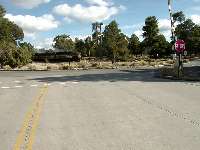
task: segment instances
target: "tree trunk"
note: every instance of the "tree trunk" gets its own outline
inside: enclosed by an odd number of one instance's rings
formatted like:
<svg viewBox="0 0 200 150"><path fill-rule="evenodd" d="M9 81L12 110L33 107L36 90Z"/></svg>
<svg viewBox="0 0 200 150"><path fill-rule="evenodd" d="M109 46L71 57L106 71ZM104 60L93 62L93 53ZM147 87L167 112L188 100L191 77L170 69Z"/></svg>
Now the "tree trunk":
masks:
<svg viewBox="0 0 200 150"><path fill-rule="evenodd" d="M114 52L113 55L112 64L115 64L116 62L116 54Z"/></svg>

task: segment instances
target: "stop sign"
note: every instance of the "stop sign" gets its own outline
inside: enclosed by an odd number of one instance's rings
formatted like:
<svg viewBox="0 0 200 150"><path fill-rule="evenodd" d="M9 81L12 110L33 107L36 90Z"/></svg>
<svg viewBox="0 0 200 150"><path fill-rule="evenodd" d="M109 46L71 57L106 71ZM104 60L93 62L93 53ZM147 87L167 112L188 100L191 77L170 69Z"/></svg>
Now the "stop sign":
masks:
<svg viewBox="0 0 200 150"><path fill-rule="evenodd" d="M175 44L175 48L178 53L182 53L181 52L185 51L185 42L182 40L177 40Z"/></svg>

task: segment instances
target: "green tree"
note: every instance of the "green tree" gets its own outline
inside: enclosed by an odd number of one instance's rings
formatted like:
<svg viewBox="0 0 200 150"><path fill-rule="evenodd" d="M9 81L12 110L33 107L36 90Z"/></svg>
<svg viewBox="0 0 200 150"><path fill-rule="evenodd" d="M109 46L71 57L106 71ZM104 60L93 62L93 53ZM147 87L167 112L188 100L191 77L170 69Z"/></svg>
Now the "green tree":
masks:
<svg viewBox="0 0 200 150"><path fill-rule="evenodd" d="M179 22L180 23L184 22L186 18L185 17L184 13L182 11L178 11L180 12L177 12L172 15L174 22L174 23Z"/></svg>
<svg viewBox="0 0 200 150"><path fill-rule="evenodd" d="M24 35L23 30L19 26L5 18L3 18L6 12L4 8L0 5L0 62L1 66L6 65L10 65L11 67L15 67L24 65L30 62L31 62L32 56L31 48L32 49L34 48L27 43L21 43L22 39L23 41Z"/></svg>
<svg viewBox="0 0 200 150"><path fill-rule="evenodd" d="M18 41L22 41L24 37L24 34L22 28L21 28L12 22L5 18L0 18L0 40L5 40L11 42L13 42L17 44Z"/></svg>
<svg viewBox="0 0 200 150"><path fill-rule="evenodd" d="M6 11L3 6L0 5L0 40L5 40L11 42L15 42L23 40L24 36L23 30L19 26L5 18L3 18L6 12Z"/></svg>
<svg viewBox="0 0 200 150"><path fill-rule="evenodd" d="M94 40L93 42L91 37L87 37L85 40L85 47L87 52L87 56L90 56L88 57L93 56L93 57L96 56L96 52L95 48L94 44L95 46Z"/></svg>
<svg viewBox="0 0 200 150"><path fill-rule="evenodd" d="M30 63L32 60L32 54L29 50L28 47L15 47L17 46L13 43L4 41L1 41L0 44L0 63L2 66L7 65L8 65L13 68L15 67L19 67L28 64L26 63Z"/></svg>
<svg viewBox="0 0 200 150"><path fill-rule="evenodd" d="M188 53L200 54L200 26L199 25L195 25L192 30L192 36L189 40L191 43L191 47L192 45L190 52Z"/></svg>
<svg viewBox="0 0 200 150"><path fill-rule="evenodd" d="M128 43L128 39L126 35L122 33L120 33L117 45L117 58L123 61L126 61L129 55Z"/></svg>
<svg viewBox="0 0 200 150"><path fill-rule="evenodd" d="M4 41L0 41L0 62L1 66L9 65L9 66L13 67L17 66L17 63L15 58L14 57L15 54L17 50L15 43L8 42Z"/></svg>
<svg viewBox="0 0 200 150"><path fill-rule="evenodd" d="M169 55L171 53L170 48L170 43L166 41L166 39L164 35L160 34L161 35L157 35L154 39L152 47L152 52L151 50L150 55L154 56L155 57L162 57L166 55Z"/></svg>
<svg viewBox="0 0 200 150"><path fill-rule="evenodd" d="M86 50L84 41L81 39L76 38L75 41L75 49L76 51L81 53L81 56L86 57L87 55L87 51Z"/></svg>
<svg viewBox="0 0 200 150"><path fill-rule="evenodd" d="M138 37L134 34L133 34L129 40L129 44L128 47L131 54L137 55L141 53L140 46L140 42Z"/></svg>
<svg viewBox="0 0 200 150"><path fill-rule="evenodd" d="M6 13L6 11L4 7L0 5L0 17L3 17Z"/></svg>
<svg viewBox="0 0 200 150"><path fill-rule="evenodd" d="M155 16L149 16L151 17L147 17L145 21L145 26L143 28L143 34L144 40L141 45L145 49L145 53L150 55L156 58L158 57L162 57L162 56L170 54L170 43L166 41L166 39L163 35L159 33L158 21Z"/></svg>
<svg viewBox="0 0 200 150"><path fill-rule="evenodd" d="M20 47L28 50L28 54L29 53L33 56L34 55L36 51L34 47L31 43L26 42L23 42L19 43L19 45Z"/></svg>
<svg viewBox="0 0 200 150"><path fill-rule="evenodd" d="M185 41L186 45L186 49L191 53L194 51L192 39L192 37L194 34L193 30L195 26L195 22L194 24L193 21L190 19L185 20L183 23L182 23L178 25L177 26L175 30L175 33L178 39L181 39Z"/></svg>
<svg viewBox="0 0 200 150"><path fill-rule="evenodd" d="M182 23L178 25L177 26L175 30L175 33L178 39L187 40L190 36L191 38L192 32L193 27L194 29L195 23L190 19L185 20L183 23Z"/></svg>
<svg viewBox="0 0 200 150"><path fill-rule="evenodd" d="M71 39L69 35L68 35L62 34L64 35L59 35L54 38L54 43L56 43L52 46L55 48L60 49L67 51L71 51L74 50L74 43L72 39Z"/></svg>
<svg viewBox="0 0 200 150"><path fill-rule="evenodd" d="M128 50L128 41L125 36L118 27L118 25L116 21L112 21L110 24L105 27L105 30L103 34L104 35L103 40L103 46L106 51L105 52L108 57L111 58L113 63L115 63L117 58L119 58L119 55L123 55L127 54Z"/></svg>
<svg viewBox="0 0 200 150"><path fill-rule="evenodd" d="M145 26L143 26L143 37L150 42L152 41L154 37L158 35L159 33L158 21L155 16L149 16L151 17L147 17L145 21Z"/></svg>
<svg viewBox="0 0 200 150"><path fill-rule="evenodd" d="M149 55L156 54L154 53L158 50L154 49L158 46L155 45L159 44L155 42L157 42L157 38L159 34L158 20L157 20L155 16L149 16L151 17L147 17L145 21L145 25L143 27L143 32L144 42L143 40L142 44L145 49L145 53L147 54L151 54Z"/></svg>

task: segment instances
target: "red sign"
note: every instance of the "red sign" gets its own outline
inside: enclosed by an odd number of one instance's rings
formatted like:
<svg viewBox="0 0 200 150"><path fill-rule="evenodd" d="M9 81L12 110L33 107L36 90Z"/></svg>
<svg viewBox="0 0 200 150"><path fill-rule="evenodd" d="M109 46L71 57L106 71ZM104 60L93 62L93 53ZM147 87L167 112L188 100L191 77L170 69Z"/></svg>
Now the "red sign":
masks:
<svg viewBox="0 0 200 150"><path fill-rule="evenodd" d="M175 44L175 48L178 53L182 53L181 52L185 51L185 42L182 40L177 40Z"/></svg>

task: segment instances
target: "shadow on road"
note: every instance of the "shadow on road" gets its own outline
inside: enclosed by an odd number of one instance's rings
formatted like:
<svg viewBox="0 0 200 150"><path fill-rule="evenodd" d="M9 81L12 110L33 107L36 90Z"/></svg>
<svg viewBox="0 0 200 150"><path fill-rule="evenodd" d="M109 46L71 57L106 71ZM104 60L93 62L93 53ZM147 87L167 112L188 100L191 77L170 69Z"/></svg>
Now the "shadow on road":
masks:
<svg viewBox="0 0 200 150"><path fill-rule="evenodd" d="M69 81L92 82L106 81L111 82L126 81L124 82L133 81L152 82L183 82L181 81L177 81L165 79L161 79L159 76L159 71L154 69L141 69L139 70L129 70L109 71L93 71L88 72L86 71L82 72L78 75L67 75L70 72L66 72L66 75L62 76L56 77L51 76L49 77L34 78L29 80L34 80L40 82L50 83L55 82L65 82Z"/></svg>
<svg viewBox="0 0 200 150"><path fill-rule="evenodd" d="M184 70L184 74L190 77L196 78L200 78L200 66L194 66L190 67L185 67Z"/></svg>

